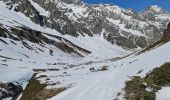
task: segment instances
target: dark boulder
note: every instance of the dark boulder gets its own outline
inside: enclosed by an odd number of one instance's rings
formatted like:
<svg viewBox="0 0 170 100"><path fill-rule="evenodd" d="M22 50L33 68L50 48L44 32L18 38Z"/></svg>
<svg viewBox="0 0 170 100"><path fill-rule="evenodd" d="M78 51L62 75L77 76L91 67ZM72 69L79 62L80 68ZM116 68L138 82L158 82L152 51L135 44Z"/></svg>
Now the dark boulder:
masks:
<svg viewBox="0 0 170 100"><path fill-rule="evenodd" d="M0 99L11 97L12 97L12 100L15 100L23 90L23 88L19 85L15 84L11 82L7 83L0 83Z"/></svg>

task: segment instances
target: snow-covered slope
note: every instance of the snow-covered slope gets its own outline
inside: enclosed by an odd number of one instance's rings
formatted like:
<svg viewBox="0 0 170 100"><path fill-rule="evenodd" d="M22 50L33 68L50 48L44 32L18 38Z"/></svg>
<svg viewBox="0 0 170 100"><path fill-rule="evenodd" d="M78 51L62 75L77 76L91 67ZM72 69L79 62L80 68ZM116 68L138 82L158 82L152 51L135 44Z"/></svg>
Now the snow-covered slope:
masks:
<svg viewBox="0 0 170 100"><path fill-rule="evenodd" d="M123 56L131 52L125 50L118 46L110 44L110 43L98 35L97 35L93 37L88 36L82 37L82 36L78 38L69 36L70 35L63 35L58 32L55 30L38 25L29 20L26 16L19 12L16 12L8 9L8 7L2 2L0 2L0 25L1 30L0 55L1 60L2 60L0 64L1 68L1 76L5 76L0 78L1 82L16 81L19 79L23 76L24 78L23 74L28 75L25 73L31 73L32 69L41 68L45 66L50 63L63 63L61 62L73 64L78 63L80 60L82 64L82 62L93 61L104 59L108 59L114 57L116 57ZM40 33L37 32L40 31L42 36L43 36L48 39L43 41L44 37L42 39L43 43L35 43L31 41L29 35L27 36L27 32L30 32L29 34L35 35ZM55 45L51 43L50 40L57 43L62 43L66 44L66 48L58 47L61 45ZM17 32L21 32L24 27L23 31L26 36L25 35L23 40ZM76 56L76 52L81 54L87 57L83 58ZM53 56L50 55L49 50L53 50ZM86 50L87 50L92 54L86 54ZM24 43L28 43L28 47L25 46ZM19 38L17 40L13 39L13 37ZM70 49L67 47L73 48L70 50L64 50L66 49ZM5 58L7 61L2 62ZM12 72L9 70L13 70L12 73L14 74L9 74ZM30 33L34 31L35 34ZM41 42L41 37L39 37L39 38ZM27 48L30 46L31 49ZM76 51L71 51L73 49ZM48 58L48 61L45 60ZM18 72L22 72L23 73L18 73ZM49 42L45 42L48 40ZM65 51L69 51L69 53L67 52ZM78 50L81 49L82 47L82 50Z"/></svg>
<svg viewBox="0 0 170 100"><path fill-rule="evenodd" d="M169 100L170 98L169 91L170 93L170 87L164 87L159 91L158 91L157 95L157 99L155 100Z"/></svg>
<svg viewBox="0 0 170 100"><path fill-rule="evenodd" d="M63 68L62 64L65 65L81 65L82 63L93 62L97 62L105 59L109 59L113 57L120 57L125 55L131 52L124 49L116 45L110 43L98 34L93 37L87 36L73 37L69 35L63 35L59 32L55 30L46 27L42 27L38 24L34 23L27 17L23 14L9 9L7 5L3 2L0 2L0 71L1 75L0 79L0 83L13 82L18 84L18 83L24 87L28 82L34 73L33 69L43 69L56 64L55 68ZM1 90L0 88L0 92L2 92Z"/></svg>
<svg viewBox="0 0 170 100"><path fill-rule="evenodd" d="M69 84L71 82L75 83L74 79L75 80L77 81L75 85L67 90L52 98L49 100L112 100L117 97L117 93L118 93L122 92L122 88L124 87L126 81L131 79L130 78L130 77L135 76L140 76L144 77L147 73L153 69L162 65L165 63L170 61L170 55L169 57L170 49L170 43L167 43L157 48L143 54L139 55L136 56L135 54L121 60L116 61L114 62L110 61L106 61L101 63L96 63L89 65L83 65L84 69L74 70L67 70L66 72L72 75L67 77L63 79L66 80L62 83L68 82L69 80ZM91 73L89 72L89 68L93 66L100 66L98 65L102 66L104 65L109 66L109 70L104 72L97 72ZM139 70L143 70L142 73L138 74ZM83 72L79 73L77 73L81 71L84 71L84 75L82 74ZM49 76L51 75L47 73L45 75ZM158 99L162 100L159 98L158 98ZM82 67L81 65L80 68ZM76 74L75 76L73 75Z"/></svg>
<svg viewBox="0 0 170 100"><path fill-rule="evenodd" d="M0 76L0 84L10 82L18 83L24 87L35 72L38 74L34 77L41 82L47 84L47 88L56 88L67 87L66 90L54 97L50 98L50 100L113 100L116 96L118 92L122 92L122 89L130 76L136 76L138 71L143 70L143 73L137 74L144 77L146 73L170 60L170 44L169 42L151 50L138 55L137 53L129 55L132 52L146 46L154 41L159 39L162 35L162 31L170 20L169 14L157 6L153 6L140 13L134 13L131 9L127 10L114 5L89 5L79 1L69 0L63 0L56 2L53 0L47 0L43 2L40 0L1 0L0 3ZM0 95L2 90L0 86ZM153 62L149 60L153 58Z"/></svg>

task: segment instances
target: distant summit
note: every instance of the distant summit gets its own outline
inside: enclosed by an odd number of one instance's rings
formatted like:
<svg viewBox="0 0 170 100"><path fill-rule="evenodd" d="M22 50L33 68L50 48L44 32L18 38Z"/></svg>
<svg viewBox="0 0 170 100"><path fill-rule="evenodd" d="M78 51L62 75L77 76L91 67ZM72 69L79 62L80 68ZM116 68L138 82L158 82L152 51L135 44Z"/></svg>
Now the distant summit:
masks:
<svg viewBox="0 0 170 100"><path fill-rule="evenodd" d="M144 12L155 13L164 14L162 13L167 13L167 11L166 11L159 6L157 5L151 5L153 6L149 6L144 9Z"/></svg>

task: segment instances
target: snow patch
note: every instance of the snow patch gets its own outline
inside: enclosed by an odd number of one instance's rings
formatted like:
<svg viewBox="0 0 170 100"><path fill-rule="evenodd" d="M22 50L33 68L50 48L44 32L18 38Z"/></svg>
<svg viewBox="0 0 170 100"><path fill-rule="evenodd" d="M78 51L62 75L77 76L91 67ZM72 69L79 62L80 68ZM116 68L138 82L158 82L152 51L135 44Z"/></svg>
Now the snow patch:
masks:
<svg viewBox="0 0 170 100"><path fill-rule="evenodd" d="M39 13L39 14L44 16L49 17L50 13L51 12L45 11L45 9L41 7L36 3L31 0L29 0L31 3Z"/></svg>
<svg viewBox="0 0 170 100"><path fill-rule="evenodd" d="M156 96L156 100L170 100L170 94L169 96L170 91L170 87L162 87L162 89L157 92Z"/></svg>

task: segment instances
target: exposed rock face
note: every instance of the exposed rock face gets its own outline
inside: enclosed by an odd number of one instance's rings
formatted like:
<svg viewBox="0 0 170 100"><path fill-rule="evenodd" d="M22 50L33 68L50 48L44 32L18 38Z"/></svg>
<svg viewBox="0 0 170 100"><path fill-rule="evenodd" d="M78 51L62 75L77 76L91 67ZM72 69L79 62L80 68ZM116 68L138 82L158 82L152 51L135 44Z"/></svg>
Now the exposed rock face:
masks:
<svg viewBox="0 0 170 100"><path fill-rule="evenodd" d="M87 4L79 0L45 0L47 1L41 0L2 0L8 4L9 8L14 10L18 12L21 12L31 19L34 22L43 26L51 28L56 30L63 34L67 34L71 35L75 37L86 34L90 36L97 34L101 35L110 42L121 46L128 49L133 49L139 47L144 47L149 45L158 40L162 35L162 31L166 28L167 24L170 20L169 14L158 6L153 6L146 8L143 12L139 13L135 13L132 9L124 9L112 4L99 4L93 5ZM33 3L37 4L47 12L49 13L46 15L40 14L43 12L38 11L37 7Z"/></svg>
<svg viewBox="0 0 170 100"><path fill-rule="evenodd" d="M169 42L170 40L170 24L169 22L167 29L165 30L164 31L163 37L161 39L165 41L165 42Z"/></svg>
<svg viewBox="0 0 170 100"><path fill-rule="evenodd" d="M17 98L19 95L23 90L21 86L19 85L18 85L11 83L0 83L0 99L10 97L12 97L12 100L18 99Z"/></svg>
<svg viewBox="0 0 170 100"><path fill-rule="evenodd" d="M30 43L27 43L27 41L39 44L40 46L44 46L46 44L52 45L61 50L65 52L70 54L74 54L78 56L84 56L81 54L90 54L91 52L74 44L68 40L61 37L52 35L45 33L40 32L35 30L33 30L27 27L22 27L14 28L12 27L9 29L4 28L3 25L0 24L0 37L9 38L17 41L21 41L22 45L28 49L33 50L33 47L28 44ZM46 36L52 37L57 39L59 41L55 41L57 40L47 38Z"/></svg>

